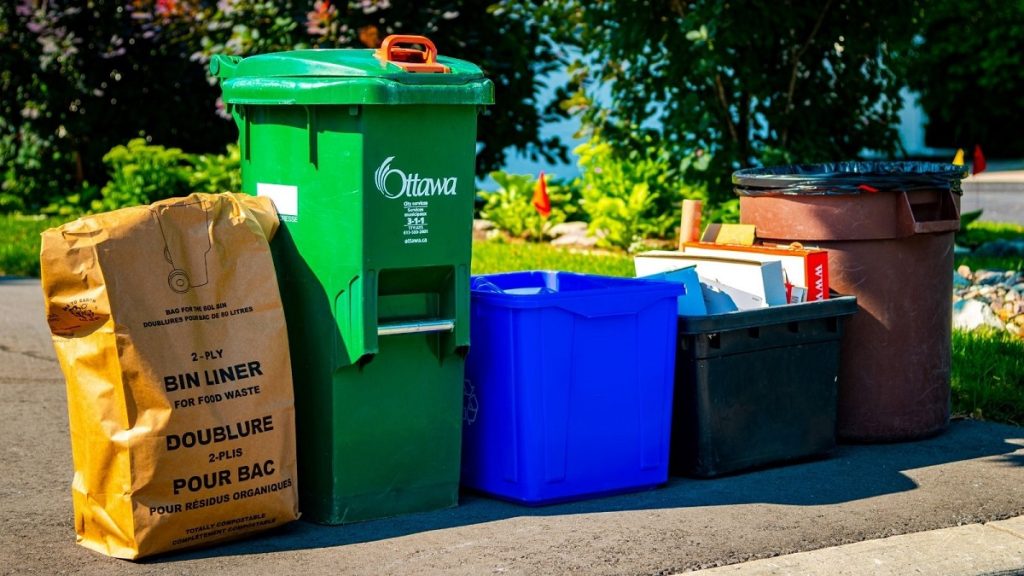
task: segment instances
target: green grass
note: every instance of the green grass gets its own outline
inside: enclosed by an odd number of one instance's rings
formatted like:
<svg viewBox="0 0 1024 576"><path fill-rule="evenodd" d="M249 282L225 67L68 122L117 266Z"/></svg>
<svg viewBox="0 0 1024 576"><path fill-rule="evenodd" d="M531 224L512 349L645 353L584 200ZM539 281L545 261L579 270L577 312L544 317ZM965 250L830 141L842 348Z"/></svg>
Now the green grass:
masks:
<svg viewBox="0 0 1024 576"><path fill-rule="evenodd" d="M1024 341L1007 333L990 330L965 331L954 330L952 342L952 413L957 415L1020 425L1024 425Z"/></svg>
<svg viewBox="0 0 1024 576"><path fill-rule="evenodd" d="M992 330L963 331L954 329L952 344L952 412L957 415L1020 425L1024 425L1024 341L1007 333ZM955 237L960 245L973 248L995 240L1012 240L1024 238L1024 226L974 221ZM956 267L964 263L973 270L983 269L996 270L1024 270L1024 257L993 257L968 255L955 258Z"/></svg>
<svg viewBox="0 0 1024 576"><path fill-rule="evenodd" d="M624 277L633 276L634 272L632 257L622 254L578 253L544 244L520 243L502 243L501 242L474 242L472 268L473 274L487 274L506 271L527 270L556 270Z"/></svg>
<svg viewBox="0 0 1024 576"><path fill-rule="evenodd" d="M963 231L956 233L956 239L958 244L972 248L980 245L986 242L1003 239L1018 239L1024 236L1024 226L1006 223L993 223L977 221L970 223Z"/></svg>
<svg viewBox="0 0 1024 576"><path fill-rule="evenodd" d="M1024 270L1024 258L1018 257L959 256L954 259L954 266L966 265L972 270Z"/></svg>
<svg viewBox="0 0 1024 576"><path fill-rule="evenodd" d="M38 216L0 215L0 275L25 276L39 277L39 269L40 233L48 228L60 225L65 220Z"/></svg>
<svg viewBox="0 0 1024 576"><path fill-rule="evenodd" d="M997 240L1015 240L1024 238L1024 226L1013 224L980 222L976 221L970 224L962 231L957 233L956 240L959 245L974 248L986 242ZM965 264L973 270L982 269L997 270L1024 270L1024 257L1003 257L966 255L955 257L955 266Z"/></svg>

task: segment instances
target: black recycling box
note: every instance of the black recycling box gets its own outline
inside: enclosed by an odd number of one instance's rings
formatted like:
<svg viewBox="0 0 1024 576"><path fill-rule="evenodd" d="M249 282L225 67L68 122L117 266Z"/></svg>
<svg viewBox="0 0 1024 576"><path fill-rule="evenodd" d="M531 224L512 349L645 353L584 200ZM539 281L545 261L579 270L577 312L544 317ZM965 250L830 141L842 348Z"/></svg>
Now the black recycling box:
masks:
<svg viewBox="0 0 1024 576"><path fill-rule="evenodd" d="M826 454L835 446L837 379L843 321L857 310L856 297L835 295L826 300L705 316L679 316L670 470L673 475L709 477Z"/></svg>

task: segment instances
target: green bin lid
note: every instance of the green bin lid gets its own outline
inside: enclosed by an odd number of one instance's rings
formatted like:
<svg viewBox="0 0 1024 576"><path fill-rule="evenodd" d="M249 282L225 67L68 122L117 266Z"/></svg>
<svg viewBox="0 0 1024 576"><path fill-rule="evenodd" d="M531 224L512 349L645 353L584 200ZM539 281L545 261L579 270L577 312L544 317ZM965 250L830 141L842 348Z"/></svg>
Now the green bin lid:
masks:
<svg viewBox="0 0 1024 576"><path fill-rule="evenodd" d="M381 49L316 49L272 53L242 58L217 55L210 62L210 72L221 80L224 101L231 104L281 105L380 104L451 104L480 105L493 103L493 84L485 78L481 69L470 62L437 55L432 43L423 37L388 37ZM419 44L425 47L424 51L401 48L397 44ZM425 68L435 68L443 71L421 71Z"/></svg>

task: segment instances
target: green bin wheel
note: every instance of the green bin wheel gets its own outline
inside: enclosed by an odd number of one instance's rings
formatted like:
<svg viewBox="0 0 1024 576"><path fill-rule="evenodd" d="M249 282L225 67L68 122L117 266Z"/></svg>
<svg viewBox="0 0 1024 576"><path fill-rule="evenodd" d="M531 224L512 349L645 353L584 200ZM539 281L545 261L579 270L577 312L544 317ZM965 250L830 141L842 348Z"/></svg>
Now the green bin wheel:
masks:
<svg viewBox="0 0 1024 576"><path fill-rule="evenodd" d="M169 274L168 283L172 290L178 293L187 293L191 288L190 280L186 272L180 269L175 269Z"/></svg>

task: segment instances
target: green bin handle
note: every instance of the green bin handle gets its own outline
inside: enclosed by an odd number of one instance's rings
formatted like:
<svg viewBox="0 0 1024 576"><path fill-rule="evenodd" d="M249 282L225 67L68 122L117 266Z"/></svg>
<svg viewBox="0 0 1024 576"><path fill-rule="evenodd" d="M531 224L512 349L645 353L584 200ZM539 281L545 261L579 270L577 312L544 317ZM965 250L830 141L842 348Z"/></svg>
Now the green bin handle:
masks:
<svg viewBox="0 0 1024 576"><path fill-rule="evenodd" d="M223 79L229 79L234 77L237 71L237 65L241 62L242 58L238 56L222 55L218 54L213 56L209 65L209 69L212 76Z"/></svg>
<svg viewBox="0 0 1024 576"><path fill-rule="evenodd" d="M384 336L404 334L416 334L440 332L453 332L455 329L455 321L451 319L426 318L424 319L400 322L391 322L378 324L377 332L379 336Z"/></svg>

